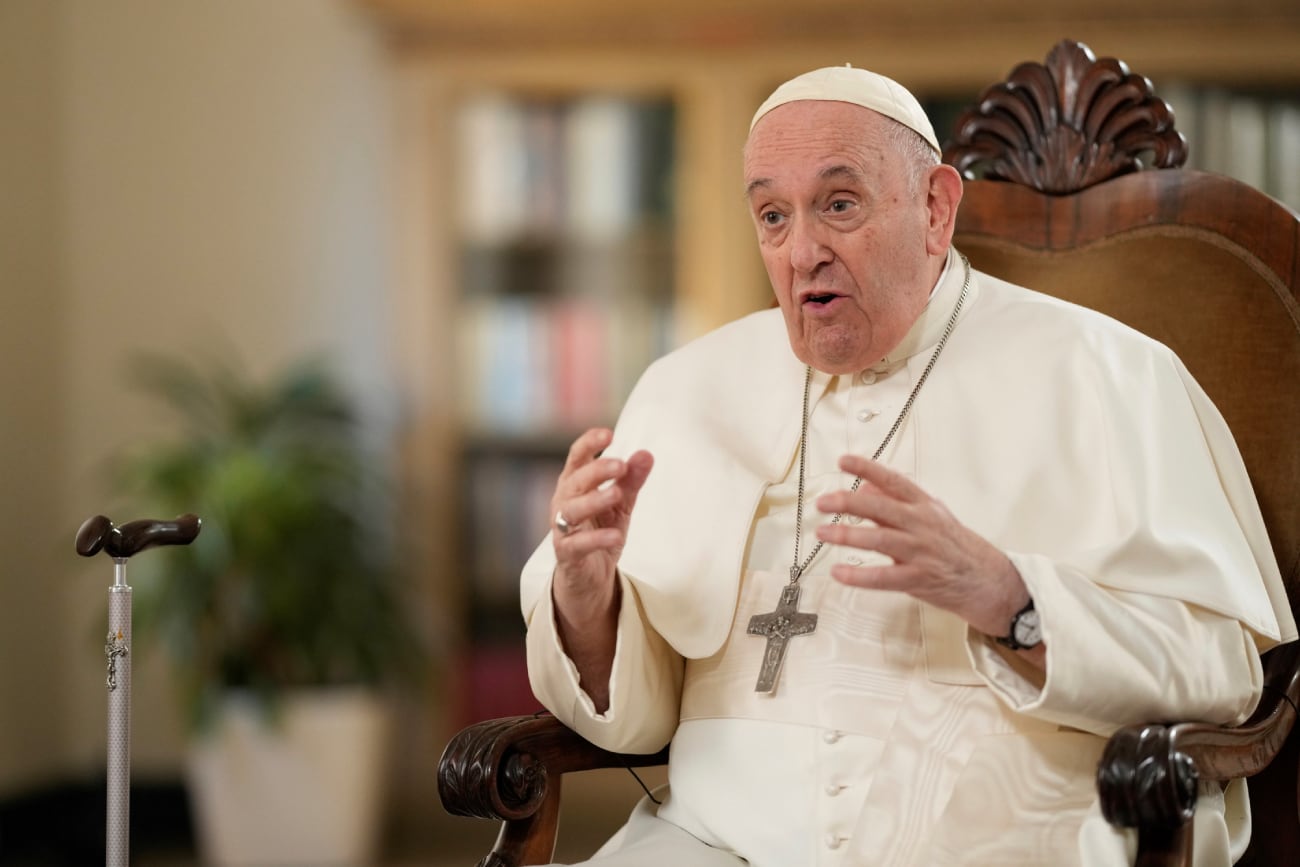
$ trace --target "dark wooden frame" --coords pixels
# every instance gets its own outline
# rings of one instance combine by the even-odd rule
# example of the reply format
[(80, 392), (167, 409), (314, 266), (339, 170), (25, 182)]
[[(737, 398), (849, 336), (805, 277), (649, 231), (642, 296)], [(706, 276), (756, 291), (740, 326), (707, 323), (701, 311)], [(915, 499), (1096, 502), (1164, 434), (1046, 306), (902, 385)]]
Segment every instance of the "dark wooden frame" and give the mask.
[[(1300, 282), (1300, 220), (1269, 197), (1231, 179), (1180, 169), (1188, 151), (1167, 104), (1153, 95), (1150, 83), (1113, 58), (1097, 59), (1085, 45), (1065, 40), (1049, 53), (1046, 64), (1023, 63), (960, 118), (944, 158), (968, 178), (966, 196), (958, 215), (957, 240), (1016, 238), (1016, 243), (1044, 251), (1072, 249), (1116, 234), (1166, 224), (1229, 236), (1292, 302)], [(1139, 829), (1139, 866), (1185, 867), (1193, 862), (1189, 825), (1199, 782), (1250, 777), (1256, 832), (1243, 865), (1294, 865), (1300, 850), (1297, 767), (1300, 762), (1300, 731), (1295, 725), (1300, 697), (1300, 645), (1290, 643), (1265, 654), (1265, 692), (1252, 719), (1237, 727), (1168, 721), (1122, 728), (1110, 738), (1098, 767), (1097, 782), (1103, 813), (1112, 824)], [(668, 750), (650, 756), (613, 754), (593, 746), (547, 714), (482, 722), (459, 733), (447, 746), (439, 766), (439, 790), (445, 808), (453, 814), (502, 820), (504, 826), (492, 851), (479, 862), (480, 867), (508, 867), (549, 862), (554, 852), (562, 774), (608, 767), (640, 767), (665, 763)], [(1279, 554), (1293, 609), (1300, 598), (1300, 557)], [(1288, 308), (1300, 332), (1294, 302)]]

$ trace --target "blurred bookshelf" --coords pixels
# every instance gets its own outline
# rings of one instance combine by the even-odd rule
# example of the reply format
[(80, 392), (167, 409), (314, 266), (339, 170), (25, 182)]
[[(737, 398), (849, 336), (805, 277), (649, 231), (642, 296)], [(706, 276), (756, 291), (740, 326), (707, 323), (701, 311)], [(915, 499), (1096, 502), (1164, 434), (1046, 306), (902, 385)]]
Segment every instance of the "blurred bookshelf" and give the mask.
[(1187, 167), (1231, 176), (1267, 193), (1294, 210), (1300, 211), (1300, 88), (1236, 88), (1174, 81), (1157, 89), (1174, 110), (1176, 126), (1190, 142)]
[(527, 685), (517, 579), (527, 558), (549, 533), (550, 499), (571, 441), (592, 425), (611, 425), (641, 370), (674, 345), (675, 253), (674, 197), (675, 109), (670, 97), (577, 93), (565, 95), (488, 90), (466, 94), (457, 104), (453, 127), (456, 191), (454, 331), (457, 336), (457, 412), (461, 562), (467, 585), (458, 715), (464, 722), (536, 710), (538, 706)]

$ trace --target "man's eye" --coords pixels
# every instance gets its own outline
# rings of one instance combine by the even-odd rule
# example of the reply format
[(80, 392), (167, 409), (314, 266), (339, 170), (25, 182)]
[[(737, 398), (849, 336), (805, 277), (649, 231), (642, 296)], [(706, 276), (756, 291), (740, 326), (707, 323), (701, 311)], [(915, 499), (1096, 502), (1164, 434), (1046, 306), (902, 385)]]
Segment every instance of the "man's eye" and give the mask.
[(853, 204), (850, 200), (841, 199), (839, 200), (835, 200), (830, 203), (830, 211), (837, 213), (841, 213), (845, 212), (851, 208)]
[(760, 220), (764, 225), (771, 226), (775, 226), (779, 224), (781, 220), (781, 216), (779, 212), (769, 210), (764, 212), (760, 216)]

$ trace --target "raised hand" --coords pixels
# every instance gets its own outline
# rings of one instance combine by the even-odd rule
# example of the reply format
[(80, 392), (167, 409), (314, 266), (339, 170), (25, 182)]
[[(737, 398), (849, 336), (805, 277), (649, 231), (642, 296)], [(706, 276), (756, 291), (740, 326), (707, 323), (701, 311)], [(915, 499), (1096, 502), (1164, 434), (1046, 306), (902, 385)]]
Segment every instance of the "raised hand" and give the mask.
[(868, 521), (855, 525), (843, 522), (819, 526), (816, 536), (830, 544), (879, 552), (893, 559), (893, 564), (860, 566), (838, 563), (831, 568), (832, 577), (846, 584), (877, 589), (896, 590), (957, 614), (977, 629), (992, 636), (1004, 634), (1012, 616), (1028, 601), (1029, 595), (1021, 576), (1004, 552), (963, 524), (942, 504), (909, 479), (863, 456), (847, 455), (838, 463), (841, 469), (863, 479), (856, 492), (842, 490), (819, 497), (815, 505), (823, 512), (858, 516)]
[(600, 456), (612, 437), (612, 432), (604, 428), (593, 428), (581, 435), (571, 446), (551, 503), (554, 525), (552, 536), (557, 559), (557, 577), (572, 583), (595, 586), (611, 581), (626, 540), (627, 529), (636, 498), (654, 462), (649, 452), (638, 451), (625, 460)]
[(608, 706), (608, 677), (616, 641), (619, 599), (616, 568), (626, 542), (628, 525), (638, 495), (652, 467), (653, 459), (648, 451), (637, 451), (625, 460), (600, 456), (612, 439), (612, 431), (596, 427), (585, 432), (571, 446), (550, 505), (554, 521), (552, 537), (557, 563), (552, 585), (552, 594), (560, 636), (567, 652), (579, 670), (581, 683), (600, 711)]

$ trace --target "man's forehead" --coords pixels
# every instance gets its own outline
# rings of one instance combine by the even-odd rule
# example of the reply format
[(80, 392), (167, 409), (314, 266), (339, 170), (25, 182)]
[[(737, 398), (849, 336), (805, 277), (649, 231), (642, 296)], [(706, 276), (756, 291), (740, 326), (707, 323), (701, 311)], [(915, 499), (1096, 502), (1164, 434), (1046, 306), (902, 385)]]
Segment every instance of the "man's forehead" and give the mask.
[[(820, 111), (810, 104), (780, 109), (756, 128), (746, 143), (743, 162), (744, 181), (747, 192), (792, 183), (801, 184), (865, 179), (882, 160), (888, 162), (893, 152), (882, 132), (891, 122), (868, 110), (855, 106), (822, 103), (826, 110)], [(838, 117), (841, 122), (827, 121), (828, 116)]]

